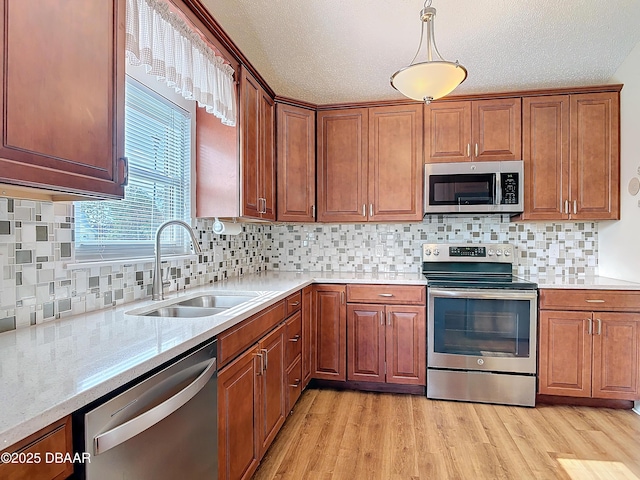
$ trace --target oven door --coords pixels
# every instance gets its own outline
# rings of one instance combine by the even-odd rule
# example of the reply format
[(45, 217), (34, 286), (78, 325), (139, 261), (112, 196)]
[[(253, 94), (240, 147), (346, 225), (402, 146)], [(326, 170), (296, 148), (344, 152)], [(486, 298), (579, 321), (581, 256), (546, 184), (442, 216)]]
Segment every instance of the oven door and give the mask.
[(537, 290), (478, 289), (466, 288), (428, 288), (428, 368), (436, 368), (536, 374)]

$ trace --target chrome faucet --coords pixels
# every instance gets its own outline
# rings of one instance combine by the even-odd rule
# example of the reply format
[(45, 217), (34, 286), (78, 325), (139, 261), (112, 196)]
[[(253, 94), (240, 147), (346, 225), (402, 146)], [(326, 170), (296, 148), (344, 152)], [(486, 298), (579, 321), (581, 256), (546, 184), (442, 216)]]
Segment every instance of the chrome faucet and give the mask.
[(190, 234), (194, 251), (198, 254), (202, 253), (202, 250), (195, 236), (193, 229), (185, 222), (181, 220), (169, 220), (161, 225), (156, 232), (155, 241), (155, 263), (153, 275), (152, 294), (152, 300), (164, 300), (163, 289), (165, 283), (162, 278), (160, 239), (162, 231), (167, 227), (173, 225), (179, 225), (185, 228)]

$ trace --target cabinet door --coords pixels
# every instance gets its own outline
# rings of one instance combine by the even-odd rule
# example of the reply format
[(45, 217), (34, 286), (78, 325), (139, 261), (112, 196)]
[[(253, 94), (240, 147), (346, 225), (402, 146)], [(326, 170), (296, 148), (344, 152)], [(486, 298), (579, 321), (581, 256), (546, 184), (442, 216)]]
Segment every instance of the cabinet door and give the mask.
[(426, 386), (426, 310), (424, 306), (386, 306), (386, 379), (387, 383), (421, 385)]
[(347, 309), (347, 380), (385, 383), (385, 317), (384, 306), (372, 304), (348, 304)]
[(422, 140), (423, 118), (423, 106), (421, 104), (373, 108), (369, 109), (369, 169), (368, 196), (369, 204), (368, 219), (376, 221), (398, 221), (421, 220), (423, 216), (421, 199), (423, 195), (423, 151)]
[(262, 89), (258, 82), (243, 68), (241, 72), (240, 97), (240, 130), (242, 190), (241, 194), (242, 216), (260, 219), (261, 204), (261, 185), (259, 173), (260, 156), (262, 147), (260, 133), (260, 117), (262, 97)]
[(315, 126), (315, 111), (283, 104), (277, 104), (277, 169), (278, 173), (277, 184), (277, 217), (278, 221), (314, 222), (316, 195)]
[(471, 102), (465, 101), (463, 102), (452, 102), (432, 103), (424, 108), (425, 116), (424, 115), (425, 163), (470, 161), (471, 135)]
[(539, 386), (538, 390), (540, 394), (556, 395), (564, 395), (578, 397), (591, 397), (591, 370), (592, 344), (589, 326), (591, 319), (591, 313), (577, 312), (540, 311), (539, 369), (538, 376)]
[(593, 353), (592, 396), (596, 398), (608, 398), (626, 400), (640, 400), (640, 314), (634, 313), (604, 313), (596, 312), (594, 316)]
[(578, 220), (619, 219), (619, 172), (620, 168), (619, 147), (619, 92), (606, 93), (571, 95), (571, 138), (570, 142), (571, 156), (571, 201), (576, 203), (571, 208), (571, 218)]
[(346, 318), (345, 285), (315, 285), (313, 302), (314, 308), (315, 353), (313, 378), (346, 381)]
[(318, 210), (317, 219), (321, 222), (352, 222), (367, 221), (366, 205), (368, 196), (367, 189), (368, 165), (368, 109), (349, 109), (319, 112), (317, 118), (317, 166)]
[(523, 99), (523, 139), (524, 183), (525, 191), (523, 220), (560, 220), (569, 218), (565, 204), (569, 197), (569, 96), (557, 96), (529, 97)]
[(254, 360), (258, 349), (254, 348), (249, 350), (219, 372), (218, 379), (218, 423), (219, 427), (218, 440), (219, 450), (218, 455), (218, 479), (225, 480), (248, 479), (255, 471), (258, 465), (260, 457), (258, 435), (258, 411), (260, 388), (257, 375), (260, 364)]
[(106, 198), (120, 198), (124, 197), (125, 164), (122, 158), (124, 154), (124, 45), (125, 0), (105, 0), (96, 2), (71, 2), (57, 1), (39, 2), (19, 1), (2, 3), (1, 37), (0, 106), (2, 121), (0, 152), (0, 182), (30, 187), (40, 187), (61, 192), (87, 193)]
[(261, 149), (260, 152), (258, 168), (259, 196), (262, 200), (262, 210), (259, 218), (267, 220), (275, 221), (276, 217), (276, 189), (275, 166), (275, 104), (269, 95), (263, 90), (261, 90), (260, 101), (260, 119), (259, 128)]
[(282, 324), (267, 336), (259, 343), (259, 353), (262, 357), (262, 370), (259, 376), (261, 385), (258, 430), (258, 435), (260, 447), (259, 458), (263, 456), (284, 423), (286, 415), (286, 395), (285, 384), (286, 378), (285, 355), (285, 325)]
[(522, 160), (521, 135), (521, 99), (516, 97), (511, 99), (501, 99), (472, 101), (472, 138), (471, 153), (473, 161), (499, 161)]
[(314, 349), (315, 344), (314, 340), (313, 323), (313, 286), (307, 286), (302, 291), (302, 306), (301, 310), (302, 314), (302, 374), (303, 380), (302, 389), (306, 388), (312, 376), (313, 367)]

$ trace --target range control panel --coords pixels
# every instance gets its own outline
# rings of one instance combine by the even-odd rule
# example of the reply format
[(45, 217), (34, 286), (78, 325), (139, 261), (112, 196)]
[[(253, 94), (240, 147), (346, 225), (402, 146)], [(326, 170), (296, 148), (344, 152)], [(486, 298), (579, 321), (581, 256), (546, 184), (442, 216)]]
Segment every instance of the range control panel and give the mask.
[(509, 244), (423, 244), (422, 249), (422, 258), (424, 262), (480, 262), (503, 263), (513, 263), (514, 251), (514, 247)]

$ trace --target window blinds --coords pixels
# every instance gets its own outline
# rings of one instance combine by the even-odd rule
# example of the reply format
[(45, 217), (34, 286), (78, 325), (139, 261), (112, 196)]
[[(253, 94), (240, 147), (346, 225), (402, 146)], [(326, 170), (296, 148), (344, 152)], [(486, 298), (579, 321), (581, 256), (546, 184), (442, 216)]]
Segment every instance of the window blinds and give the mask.
[[(164, 222), (171, 219), (182, 219), (189, 222), (191, 121), (190, 114), (127, 76), (125, 96), (125, 154), (129, 160), (129, 183), (125, 190), (125, 199), (118, 201), (76, 202), (75, 207), (76, 258), (80, 260), (137, 257), (153, 254), (153, 242), (157, 228)], [(182, 229), (169, 228), (162, 236), (163, 253), (187, 253), (187, 240)]]

